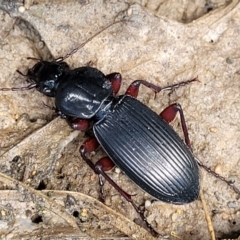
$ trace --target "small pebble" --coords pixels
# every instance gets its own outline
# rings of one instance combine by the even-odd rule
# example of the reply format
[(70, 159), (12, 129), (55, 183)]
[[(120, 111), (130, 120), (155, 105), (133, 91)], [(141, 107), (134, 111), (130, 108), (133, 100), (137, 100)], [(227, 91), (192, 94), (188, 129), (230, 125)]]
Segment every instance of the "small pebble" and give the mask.
[(215, 133), (219, 130), (215, 127), (211, 127), (210, 129), (209, 127), (209, 131), (213, 133)]
[(129, 8), (127, 12), (128, 16), (131, 16), (132, 14), (132, 8)]
[(172, 221), (174, 222), (178, 219), (179, 215), (178, 213), (173, 213), (171, 217)]
[(221, 195), (220, 192), (216, 191), (215, 193), (214, 191), (214, 194), (217, 200), (219, 201), (221, 199)]
[(18, 120), (19, 119), (19, 115), (17, 114), (14, 115), (15, 120)]
[(87, 209), (82, 209), (81, 216), (86, 217), (87, 215)]
[(18, 9), (19, 12), (21, 13), (25, 12), (25, 7), (24, 6), (20, 6)]
[(119, 195), (115, 194), (117, 195), (113, 195), (111, 198), (112, 201), (117, 201), (118, 198), (119, 200)]
[(214, 169), (214, 170), (217, 174), (222, 175), (223, 174), (222, 169), (222, 168), (221, 164), (217, 164)]
[(106, 206), (111, 206), (111, 200), (109, 196), (105, 196), (105, 202), (104, 202)]
[(86, 222), (88, 219), (88, 214), (87, 209), (82, 209), (82, 211), (79, 215), (78, 217), (79, 217), (82, 222)]
[(180, 215), (184, 212), (180, 209), (176, 209), (178, 210), (176, 212)]
[(2, 216), (6, 216), (6, 212), (3, 210), (1, 210), (1, 214)]
[(229, 208), (237, 208), (238, 206), (238, 202), (234, 201), (229, 201), (227, 204)]
[(230, 215), (225, 212), (224, 211), (221, 215), (223, 220), (228, 220), (230, 217)]
[(228, 57), (227, 59), (226, 57), (226, 61), (228, 64), (232, 64), (233, 62), (233, 60), (232, 59)]
[(148, 200), (146, 200), (145, 203), (145, 208), (147, 208), (151, 206), (151, 202)]
[(117, 166), (115, 169), (115, 173), (119, 174), (121, 171)]

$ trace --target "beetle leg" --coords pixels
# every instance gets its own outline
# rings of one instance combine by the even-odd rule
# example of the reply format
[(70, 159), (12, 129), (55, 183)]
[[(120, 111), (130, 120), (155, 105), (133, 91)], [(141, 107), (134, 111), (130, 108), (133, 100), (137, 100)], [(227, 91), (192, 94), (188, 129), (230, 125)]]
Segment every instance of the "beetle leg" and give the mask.
[(84, 131), (88, 129), (90, 124), (90, 121), (86, 119), (75, 118), (69, 117), (61, 113), (57, 108), (53, 107), (51, 107), (47, 105), (43, 102), (44, 106), (50, 108), (50, 109), (55, 111), (60, 117), (66, 120), (66, 121), (72, 129), (82, 131)]
[(141, 84), (151, 89), (156, 93), (160, 92), (162, 89), (162, 88), (151, 83), (145, 80), (135, 80), (135, 81), (131, 83), (129, 87), (127, 89), (125, 93), (127, 95), (129, 95), (135, 98), (137, 97), (139, 92), (139, 88)]
[(75, 119), (70, 117), (67, 117), (65, 118), (70, 127), (71, 127), (75, 130), (85, 131), (86, 130), (89, 128), (89, 124), (90, 124), (89, 120), (84, 119), (76, 118)]
[[(118, 186), (105, 172), (113, 168), (114, 167), (114, 163), (111, 161), (109, 157), (104, 157), (98, 160), (96, 164), (95, 164), (85, 155), (88, 153), (92, 152), (98, 148), (99, 146), (99, 144), (96, 138), (94, 137), (87, 139), (82, 145), (80, 148), (80, 153), (82, 157), (84, 160), (88, 165), (96, 174), (101, 175), (127, 200), (131, 200), (131, 195), (127, 193)], [(100, 179), (99, 182), (100, 182), (100, 186), (102, 185), (103, 187), (102, 179)]]
[[(186, 123), (181, 105), (177, 103), (175, 103), (169, 106), (160, 113), (160, 115), (163, 119), (169, 123), (176, 117), (177, 112), (179, 112), (180, 116), (182, 129), (184, 134), (185, 140), (186, 145), (191, 149), (191, 145), (190, 142), (187, 128)], [(219, 179), (224, 182), (234, 190), (238, 195), (239, 198), (240, 196), (240, 190), (235, 186), (233, 181), (229, 180), (218, 174), (210, 168), (204, 165), (199, 159), (195, 158), (199, 166), (212, 175), (216, 178)]]
[(136, 98), (137, 97), (139, 92), (139, 88), (141, 84), (153, 90), (155, 94), (161, 91), (166, 91), (164, 90), (172, 91), (177, 88), (184, 86), (192, 82), (199, 81), (198, 78), (196, 78), (189, 80), (185, 81), (175, 84), (164, 87), (163, 88), (153, 84), (145, 80), (137, 80), (133, 81), (127, 89), (125, 93), (127, 95), (129, 95)]
[(203, 168), (206, 171), (212, 175), (216, 178), (219, 179), (224, 182), (234, 190), (234, 192), (238, 194), (238, 200), (240, 197), (240, 190), (234, 185), (234, 181), (228, 180), (214, 171), (210, 168), (204, 165), (199, 159), (195, 158), (199, 166)]
[(114, 94), (116, 95), (118, 93), (121, 86), (122, 80), (121, 74), (119, 73), (113, 72), (115, 73), (113, 73), (106, 75), (107, 79), (111, 82)]
[(99, 173), (95, 170), (95, 164), (85, 155), (88, 153), (90, 153), (96, 150), (99, 146), (99, 144), (96, 138), (94, 137), (88, 139), (81, 145), (80, 149), (80, 153), (83, 159), (93, 171), (97, 174)]
[[(95, 169), (97, 165), (100, 165), (105, 173), (105, 171), (107, 171), (111, 170), (115, 165), (110, 158), (106, 156), (107, 157), (103, 157), (96, 162), (95, 167)], [(100, 194), (100, 200), (103, 202), (105, 202), (104, 185), (103, 179), (103, 175), (102, 174), (98, 174), (99, 178)]]
[(181, 121), (181, 124), (184, 135), (186, 145), (191, 149), (191, 145), (190, 142), (187, 128), (186, 123), (183, 112), (181, 105), (177, 103), (175, 103), (169, 106), (160, 113), (161, 118), (162, 118), (169, 123), (173, 121), (176, 116), (177, 112), (179, 112)]
[[(109, 170), (114, 167), (114, 163), (111, 161), (109, 157), (104, 157), (97, 161), (96, 165), (85, 155), (95, 150), (96, 150), (99, 145), (98, 141), (95, 137), (87, 139), (81, 146), (80, 149), (80, 153), (82, 157), (84, 160), (93, 171), (100, 176), (99, 180), (100, 184), (100, 188), (103, 184), (102, 177), (103, 177), (118, 191), (120, 195), (126, 199), (129, 203), (131, 203), (134, 208), (146, 225), (149, 230), (152, 234), (152, 235), (157, 236), (159, 235), (152, 227), (147, 221), (142, 210), (135, 204), (131, 198), (131, 195), (126, 192), (113, 181), (113, 180), (104, 172)], [(100, 194), (104, 194), (102, 188), (100, 193)]]
[(80, 148), (80, 152), (82, 157), (84, 160), (93, 171), (99, 176), (100, 194), (100, 199), (103, 203), (104, 201), (104, 183), (102, 178), (102, 174), (95, 170), (97, 165), (102, 167), (103, 171), (108, 171), (112, 169), (115, 165), (114, 164), (110, 159), (109, 157), (104, 157), (98, 160), (96, 164), (95, 164), (85, 155), (88, 153), (95, 151), (99, 146), (99, 144), (96, 138), (94, 137), (87, 139)]

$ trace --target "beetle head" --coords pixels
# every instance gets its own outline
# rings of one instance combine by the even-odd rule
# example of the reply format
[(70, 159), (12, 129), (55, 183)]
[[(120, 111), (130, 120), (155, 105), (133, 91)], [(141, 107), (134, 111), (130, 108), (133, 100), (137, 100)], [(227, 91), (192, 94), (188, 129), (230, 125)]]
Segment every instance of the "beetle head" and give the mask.
[(36, 89), (40, 92), (47, 96), (51, 97), (55, 97), (56, 89), (59, 83), (69, 70), (69, 66), (64, 62), (56, 62), (40, 61), (34, 65), (33, 68), (29, 69), (27, 74), (26, 75), (27, 78), (32, 82), (36, 84)]

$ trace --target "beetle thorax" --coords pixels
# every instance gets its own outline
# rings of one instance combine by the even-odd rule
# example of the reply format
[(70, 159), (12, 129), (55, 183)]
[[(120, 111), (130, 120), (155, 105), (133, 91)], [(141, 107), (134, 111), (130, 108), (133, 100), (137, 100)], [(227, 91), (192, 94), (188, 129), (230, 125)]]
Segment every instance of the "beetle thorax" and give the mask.
[(98, 70), (94, 68), (88, 67), (82, 67), (70, 71), (64, 79), (60, 82), (56, 92), (56, 106), (58, 110), (62, 113), (67, 116), (79, 118), (88, 119), (92, 118), (99, 110), (107, 99), (111, 96), (113, 91), (112, 86), (110, 82), (103, 73)]

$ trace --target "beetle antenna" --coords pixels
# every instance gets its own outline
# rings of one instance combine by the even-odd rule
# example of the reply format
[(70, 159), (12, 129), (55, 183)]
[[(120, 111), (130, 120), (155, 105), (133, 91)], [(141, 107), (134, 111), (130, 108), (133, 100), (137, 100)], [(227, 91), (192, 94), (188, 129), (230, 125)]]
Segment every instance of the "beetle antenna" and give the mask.
[(17, 70), (15, 71), (20, 74), (22, 76), (27, 78), (28, 77), (27, 74), (23, 74), (21, 71)]
[(42, 62), (42, 59), (40, 59), (32, 57), (27, 57), (28, 60), (33, 60), (37, 61)]
[(165, 87), (162, 88), (161, 91), (171, 91), (171, 92), (180, 87), (182, 87), (189, 84), (193, 82), (200, 82), (198, 78), (198, 76), (193, 79), (185, 81), (183, 81), (179, 83), (175, 84)]
[(27, 86), (21, 87), (7, 88), (0, 88), (0, 91), (23, 91), (30, 90), (34, 88), (36, 88), (36, 84), (34, 83), (31, 84)]
[[(31, 83), (30, 85), (22, 87), (5, 88), (0, 88), (0, 91), (23, 91), (30, 90), (36, 87), (36, 83)], [(18, 73), (23, 76), (27, 78), (28, 76), (27, 74), (23, 74), (21, 71), (17, 70)]]
[(94, 38), (112, 26), (118, 23), (123, 22), (130, 21), (128, 20), (123, 20), (125, 19), (117, 21), (116, 21), (108, 25), (98, 32), (89, 38), (83, 43), (81, 44), (63, 57), (60, 57), (55, 60), (55, 62), (61, 62), (75, 53), (80, 49), (83, 47)]

